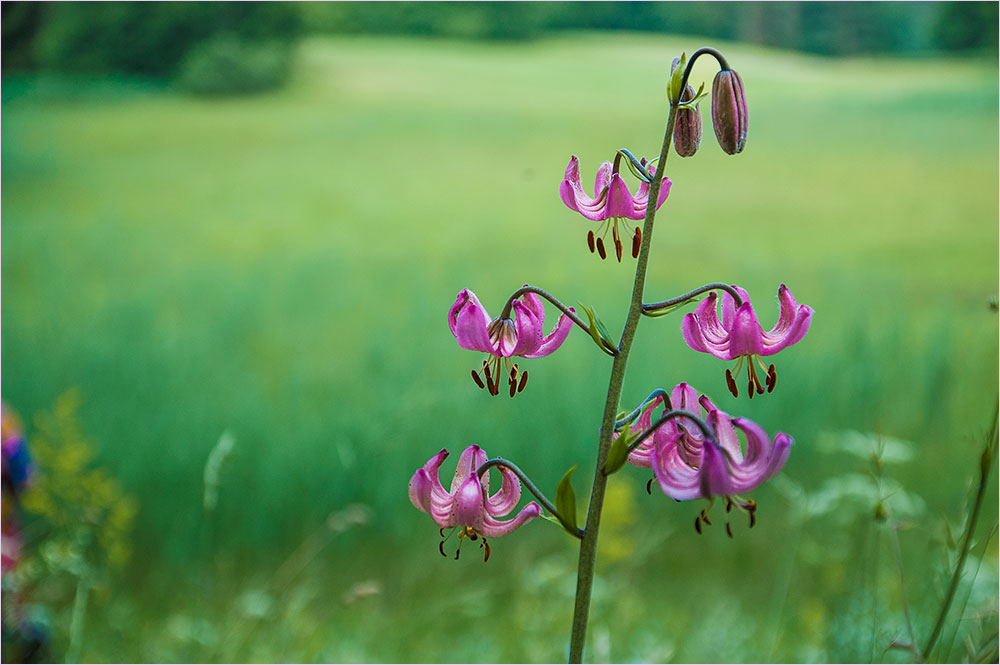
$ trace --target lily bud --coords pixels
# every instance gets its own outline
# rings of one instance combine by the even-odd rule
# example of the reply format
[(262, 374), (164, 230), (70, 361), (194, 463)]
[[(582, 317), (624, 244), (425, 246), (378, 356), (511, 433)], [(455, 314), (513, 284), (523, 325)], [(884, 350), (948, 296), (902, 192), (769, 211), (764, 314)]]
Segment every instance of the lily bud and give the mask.
[(728, 154), (738, 154), (745, 148), (748, 125), (747, 110), (743, 83), (738, 73), (733, 70), (720, 70), (713, 81), (712, 108), (713, 125), (720, 146)]
[[(694, 110), (682, 108), (678, 109), (673, 132), (673, 141), (677, 154), (682, 157), (688, 157), (694, 155), (700, 144), (702, 133), (702, 123), (697, 104)], [(680, 102), (691, 101), (695, 96), (695, 89), (688, 83), (680, 96)], [(680, 58), (674, 58), (670, 73), (674, 74), (680, 62)]]

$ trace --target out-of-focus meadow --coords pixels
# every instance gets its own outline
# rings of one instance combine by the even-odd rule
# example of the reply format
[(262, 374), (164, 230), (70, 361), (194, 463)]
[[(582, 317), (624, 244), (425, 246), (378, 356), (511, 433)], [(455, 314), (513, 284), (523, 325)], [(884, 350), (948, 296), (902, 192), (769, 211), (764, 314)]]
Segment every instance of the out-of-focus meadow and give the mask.
[[(527, 282), (595, 308), (613, 331), (623, 324), (634, 261), (601, 261), (586, 250), (586, 221), (563, 206), (557, 192), (569, 156), (580, 156), (585, 182), (620, 146), (651, 157), (659, 150), (666, 113), (665, 80), (672, 57), (702, 45), (703, 38), (586, 32), (511, 43), (380, 37), (313, 37), (300, 44), (289, 86), (260, 96), (204, 99), (128, 79), (9, 78), (3, 83), (2, 393), (24, 418), (27, 438), (53, 443), (85, 440), (110, 483), (105, 505), (135, 506), (134, 522), (113, 537), (100, 580), (87, 578), (83, 551), (29, 515), (25, 524), (30, 603), (51, 628), (53, 657), (97, 661), (564, 661), (575, 585), (576, 543), (540, 519), (494, 545), (488, 564), (470, 547), (458, 562), (439, 556), (437, 527), (407, 500), (408, 477), (435, 452), (474, 444), (515, 461), (548, 493), (573, 463), (578, 496), (587, 494), (610, 363), (579, 330), (551, 357), (526, 363), (532, 380), (518, 398), (491, 398), (469, 379), (481, 354), (458, 349), (445, 320), (457, 292), (469, 286), (494, 316), (512, 291)], [(997, 188), (997, 72), (995, 60), (960, 58), (826, 58), (714, 40), (744, 78), (751, 129), (745, 153), (729, 157), (716, 147), (710, 124), (697, 156), (668, 161), (671, 195), (657, 217), (646, 300), (661, 300), (714, 280), (746, 286), (766, 328), (776, 321), (779, 283), (817, 311), (807, 338), (778, 357), (776, 392), (751, 402), (727, 394), (722, 361), (688, 350), (680, 335), (680, 314), (641, 322), (623, 398), (628, 409), (654, 389), (687, 380), (726, 409), (796, 438), (785, 472), (756, 492), (758, 526), (735, 520), (732, 541), (718, 524), (699, 536), (691, 526), (700, 506), (645, 494), (646, 474), (629, 468), (611, 479), (587, 646), (592, 661), (907, 661), (911, 656), (888, 645), (908, 638), (891, 524), (897, 522), (906, 604), (919, 643), (931, 630), (954, 556), (945, 524), (958, 536), (997, 399)], [(940, 658), (967, 658), (996, 641), (995, 473)], [(870, 450), (886, 444), (883, 468), (873, 477)], [(699, 60), (694, 81), (710, 81), (716, 70)]]

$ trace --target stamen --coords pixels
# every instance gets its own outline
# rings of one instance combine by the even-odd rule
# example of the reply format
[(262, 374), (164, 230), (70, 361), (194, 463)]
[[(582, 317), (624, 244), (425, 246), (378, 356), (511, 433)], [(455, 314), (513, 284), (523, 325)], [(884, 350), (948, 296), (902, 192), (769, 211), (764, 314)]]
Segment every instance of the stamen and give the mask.
[(638, 258), (639, 253), (641, 244), (641, 231), (639, 227), (635, 227), (635, 231), (633, 235), (632, 246), (632, 254), (633, 258)]
[(731, 499), (727, 496), (726, 498), (726, 502), (725, 511), (727, 514), (730, 513), (733, 507), (733, 503)]
[(652, 495), (652, 490), (651, 492), (652, 484), (655, 478), (650, 478), (647, 483), (646, 486), (646, 490), (649, 495)]
[(524, 388), (527, 382), (528, 378), (528, 372), (526, 371), (522, 373), (520, 381), (518, 385), (517, 392), (521, 392)]
[(469, 534), (469, 539), (472, 541), (476, 541), (478, 538), (478, 534), (477, 534), (474, 532), (473, 532)]
[(617, 226), (617, 221), (615, 221), (612, 228), (613, 230), (613, 238), (617, 256), (618, 262), (620, 263), (622, 258), (622, 254), (623, 246), (619, 234)]
[(747, 365), (750, 369), (749, 373), (750, 377), (748, 383), (748, 387), (749, 399), (752, 400), (755, 392), (754, 378), (752, 369), (752, 365)]
[(456, 550), (456, 554), (454, 558), (455, 560), (459, 560), (460, 552), (461, 551), (460, 547)]
[(485, 387), (484, 383), (475, 370), (472, 370), (472, 377), (477, 385), (480, 389), (484, 389)]
[(733, 376), (731, 370), (727, 369), (725, 374), (726, 378), (727, 386), (729, 390), (734, 397), (738, 398), (739, 395), (737, 386)]
[(603, 239), (599, 237), (596, 240), (596, 244), (598, 252), (602, 260), (606, 258), (606, 254)]
[(734, 536), (732, 531), (731, 526), (728, 521), (727, 521), (725, 525), (727, 535), (732, 539)]
[(444, 558), (447, 558), (447, 554), (445, 553), (443, 545), (444, 545), (444, 540), (442, 540), (439, 544), (439, 550), (441, 554)]
[(749, 514), (749, 528), (753, 528), (755, 526), (756, 522), (756, 515), (755, 511), (750, 511)]
[(701, 519), (705, 522), (706, 525), (710, 526), (713, 524), (712, 523), (708, 517), (705, 510), (702, 510), (700, 514)]
[(485, 551), (484, 558), (484, 563), (486, 563), (490, 557), (491, 551), (490, 547), (485, 538), (484, 537), (482, 545)]
[(703, 533), (702, 532), (701, 522), (700, 518), (696, 516), (695, 525), (695, 529), (699, 535)]
[(439, 533), (443, 540), (445, 538), (444, 529), (443, 527), (439, 529)]
[(517, 384), (512, 378), (509, 383), (509, 397), (513, 398), (517, 392)]
[(516, 365), (510, 368), (509, 375), (509, 380), (512, 382), (516, 381), (517, 374), (517, 370)]
[(771, 364), (768, 369), (766, 383), (767, 381), (767, 392), (769, 393), (773, 391), (776, 384), (776, 369), (774, 364)]
[(587, 240), (589, 249), (591, 253), (595, 253), (595, 237), (594, 232), (591, 228), (588, 232)]

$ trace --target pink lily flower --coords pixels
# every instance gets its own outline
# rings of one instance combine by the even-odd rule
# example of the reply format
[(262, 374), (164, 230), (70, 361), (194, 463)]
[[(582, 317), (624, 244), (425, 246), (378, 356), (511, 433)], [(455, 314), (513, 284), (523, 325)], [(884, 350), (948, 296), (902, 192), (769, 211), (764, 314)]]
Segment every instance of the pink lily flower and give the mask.
[(458, 529), (460, 542), (465, 538), (475, 541), (482, 538), (481, 547), (485, 549), (484, 561), (489, 559), (490, 548), (485, 539), (504, 536), (541, 514), (541, 507), (535, 502), (530, 502), (512, 519), (505, 521), (498, 519), (513, 512), (521, 497), (521, 484), (516, 475), (508, 469), (500, 467), (501, 487), (494, 495), (489, 494), (489, 470), (480, 478), (475, 471), (489, 460), (484, 450), (475, 444), (466, 448), (461, 454), (449, 492), (444, 489), (439, 479), (439, 468), (450, 452), (444, 448), (413, 474), (409, 483), (409, 496), (412, 504), (418, 509), (429, 514), (441, 530), (442, 540), (438, 548), (444, 557), (445, 529)]
[(749, 396), (763, 393), (765, 389), (757, 375), (755, 363), (764, 373), (767, 392), (772, 392), (776, 383), (776, 372), (774, 364), (766, 368), (759, 357), (773, 355), (802, 339), (808, 330), (814, 310), (807, 305), (800, 305), (783, 283), (779, 289), (780, 314), (777, 324), (769, 332), (764, 332), (755, 314), (747, 292), (739, 286), (734, 286), (744, 302), (738, 309), (733, 297), (725, 291), (722, 296), (722, 320), (717, 317), (717, 294), (713, 292), (699, 304), (695, 312), (686, 315), (681, 325), (685, 341), (692, 349), (710, 354), (722, 360), (737, 360), (736, 372), (726, 370), (727, 385), (731, 393), (738, 398), (738, 390), (735, 378), (740, 374), (745, 358), (749, 374), (748, 385)]
[[(699, 399), (704, 419), (715, 434), (717, 445), (706, 439), (701, 429), (681, 417), (657, 430), (650, 460), (655, 479), (663, 492), (678, 501), (702, 498), (711, 500), (717, 496), (725, 497), (727, 515), (734, 505), (749, 514), (751, 528), (755, 523), (756, 502), (738, 496), (753, 490), (782, 470), (788, 458), (793, 438), (781, 432), (772, 440), (760, 426), (745, 418), (731, 418), (703, 395)], [(711, 525), (706, 511), (702, 511), (696, 521), (696, 529), (701, 533), (701, 522)], [(736, 430), (742, 431), (746, 439), (745, 450), (741, 445)], [(726, 530), (732, 536), (727, 517)]]
[[(589, 220), (603, 222), (596, 238), (593, 230), (588, 231), (588, 245), (591, 252), (597, 250), (602, 259), (607, 258), (603, 238), (611, 228), (618, 260), (622, 258), (622, 245), (618, 228), (620, 222), (625, 226), (624, 220), (642, 220), (645, 216), (648, 204), (650, 184), (642, 181), (636, 196), (631, 194), (626, 183), (610, 161), (603, 162), (596, 175), (593, 198), (584, 192), (581, 180), (578, 158), (573, 154), (560, 187), (560, 198), (569, 208), (580, 213)], [(668, 196), (671, 184), (671, 179), (664, 177), (659, 193), (656, 208), (660, 207)], [(641, 231), (637, 225), (633, 234), (632, 245), (633, 258), (637, 258), (641, 241)], [(652, 174), (656, 169), (649, 169)]]
[(541, 299), (534, 293), (525, 293), (512, 303), (515, 319), (491, 319), (472, 290), (462, 289), (449, 312), (448, 320), (451, 331), (461, 348), (485, 352), (490, 356), (483, 361), (482, 370), (485, 376), (485, 384), (476, 371), (472, 371), (472, 378), (480, 388), (486, 388), (494, 396), (499, 394), (499, 385), (502, 378), (508, 379), (510, 397), (525, 388), (528, 373), (519, 369), (518, 364), (509, 362), (511, 357), (538, 358), (552, 353), (564, 342), (574, 322), (563, 313), (555, 328), (547, 335), (543, 335), (545, 312)]

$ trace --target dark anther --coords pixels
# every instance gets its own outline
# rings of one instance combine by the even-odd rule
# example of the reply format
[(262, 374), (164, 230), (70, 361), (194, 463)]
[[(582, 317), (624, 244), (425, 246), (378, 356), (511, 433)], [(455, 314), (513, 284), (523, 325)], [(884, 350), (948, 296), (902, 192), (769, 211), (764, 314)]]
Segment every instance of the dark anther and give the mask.
[(725, 511), (727, 514), (731, 512), (733, 505), (733, 504), (732, 500), (727, 497), (726, 502)]
[(476, 533), (472, 533), (469, 537), (469, 538), (471, 541), (475, 541), (478, 539), (478, 535)]
[(654, 478), (650, 478), (647, 483), (646, 486), (646, 490), (649, 495), (652, 495), (652, 484), (654, 480)]
[(595, 236), (593, 230), (589, 230), (587, 238), (588, 246), (591, 253), (594, 253), (595, 249)]
[(458, 560), (460, 555), (460, 548), (456, 550), (456, 554), (454, 558), (456, 560)]
[(756, 515), (755, 511), (751, 510), (749, 513), (749, 527), (752, 528), (755, 526), (756, 522)]
[(613, 238), (616, 251), (617, 259), (620, 264), (622, 257), (623, 246), (619, 235), (617, 225), (617, 221), (613, 226)]
[(444, 529), (443, 527), (439, 529), (439, 533), (443, 540), (445, 538)]
[(702, 531), (701, 522), (700, 518), (696, 516), (695, 525), (695, 530), (696, 530), (698, 534), (702, 534)]
[(482, 389), (486, 387), (476, 371), (472, 369), (472, 377), (479, 388)]
[(732, 531), (731, 526), (727, 521), (725, 526), (727, 534), (731, 539), (734, 537)]
[(748, 387), (749, 399), (753, 398), (755, 391), (755, 387), (752, 372), (748, 383)]
[(633, 258), (638, 258), (639, 253), (641, 244), (641, 232), (638, 226), (635, 230), (632, 241), (632, 254)]
[(606, 254), (603, 239), (599, 237), (596, 240), (596, 245), (598, 253), (602, 259), (606, 259)]
[(528, 376), (527, 370), (522, 373), (520, 381), (518, 385), (517, 392), (521, 392), (524, 388), (527, 382)]
[(444, 543), (443, 539), (439, 544), (439, 550), (442, 556), (446, 558), (447, 558), (447, 554), (445, 552), (443, 547)]
[(769, 393), (773, 391), (776, 384), (776, 369), (774, 364), (771, 364), (769, 367), (766, 380), (767, 386), (767, 392)]
[(513, 382), (514, 381), (516, 380), (517, 376), (517, 370), (516, 366), (512, 367), (511, 368), (509, 374), (509, 380)]
[(706, 525), (711, 526), (712, 524), (705, 511), (703, 509), (700, 514), (701, 519), (705, 522)]
[(484, 548), (484, 562), (485, 564), (488, 560), (491, 554), (491, 550), (489, 545), (484, 538), (482, 545)]
[(509, 384), (509, 397), (513, 398), (517, 391), (517, 384), (512, 378)]
[(727, 369), (725, 374), (726, 378), (727, 386), (729, 390), (734, 397), (738, 397), (738, 389), (735, 381), (732, 375), (731, 370)]
[[(484, 365), (483, 371), (488, 385), (492, 386), (492, 377), (489, 366), (488, 365)], [(490, 389), (492, 393), (492, 387)]]

